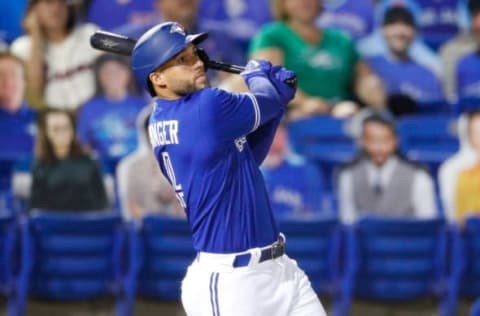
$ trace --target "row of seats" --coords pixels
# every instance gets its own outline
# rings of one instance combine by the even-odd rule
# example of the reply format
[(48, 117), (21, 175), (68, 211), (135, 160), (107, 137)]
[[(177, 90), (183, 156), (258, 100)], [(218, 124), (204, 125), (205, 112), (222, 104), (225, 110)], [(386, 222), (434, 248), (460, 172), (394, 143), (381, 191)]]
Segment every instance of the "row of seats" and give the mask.
[[(135, 297), (165, 300), (179, 300), (181, 282), (187, 267), (195, 257), (188, 224), (185, 220), (152, 215), (145, 218), (140, 228), (135, 228), (133, 224), (124, 222), (119, 215), (112, 212), (98, 212), (77, 214), (46, 212), (35, 212), (30, 216), (17, 218), (7, 214), (0, 218), (0, 290), (8, 299), (8, 315), (24, 315), (28, 297), (64, 301), (91, 299), (108, 295), (116, 298), (117, 315), (133, 315)], [(351, 226), (342, 226), (337, 219), (327, 218), (305, 221), (283, 219), (279, 223), (280, 229), (287, 237), (287, 253), (296, 260), (308, 275), (316, 292), (321, 296), (331, 297), (334, 315), (348, 315), (353, 298), (373, 299), (384, 302), (401, 302), (424, 297), (434, 297), (438, 299), (440, 315), (452, 315), (460, 297), (476, 298), (480, 296), (480, 218), (470, 218), (462, 230), (448, 225), (441, 219), (425, 220), (391, 219), (368, 217)]]
[[(288, 130), (290, 143), (294, 151), (319, 164), (327, 179), (326, 183), (331, 185), (335, 167), (352, 159), (358, 150), (355, 135), (360, 127), (354, 125), (351, 120), (322, 116), (311, 118), (296, 121), (290, 124)], [(432, 175), (436, 179), (438, 169), (441, 163), (459, 150), (460, 144), (457, 134), (457, 117), (450, 115), (440, 115), (416, 115), (404, 117), (398, 120), (397, 129), (400, 151), (410, 159), (424, 164), (428, 168)]]

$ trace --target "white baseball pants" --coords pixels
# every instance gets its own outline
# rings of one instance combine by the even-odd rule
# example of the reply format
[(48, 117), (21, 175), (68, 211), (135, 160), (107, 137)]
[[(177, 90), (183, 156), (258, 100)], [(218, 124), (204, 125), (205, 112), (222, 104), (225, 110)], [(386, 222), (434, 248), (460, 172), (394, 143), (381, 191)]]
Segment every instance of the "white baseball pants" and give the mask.
[(258, 263), (260, 253), (259, 249), (253, 249), (252, 256), (248, 266), (236, 268), (232, 266), (235, 255), (210, 254), (200, 253), (188, 269), (182, 284), (182, 300), (183, 306), (188, 316), (327, 316), (305, 273), (298, 267), (296, 261), (285, 255), (278, 258)]

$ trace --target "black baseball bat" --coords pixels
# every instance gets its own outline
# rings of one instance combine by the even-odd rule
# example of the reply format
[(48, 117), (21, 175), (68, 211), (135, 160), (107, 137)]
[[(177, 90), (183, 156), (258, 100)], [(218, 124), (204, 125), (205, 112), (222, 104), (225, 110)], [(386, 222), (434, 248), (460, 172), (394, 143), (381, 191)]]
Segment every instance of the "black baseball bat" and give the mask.
[[(113, 53), (127, 56), (131, 56), (134, 47), (136, 43), (136, 40), (119, 34), (104, 31), (100, 31), (100, 30), (93, 33), (90, 38), (90, 43), (92, 47), (100, 50)], [(222, 62), (212, 60), (208, 59), (206, 62), (206, 67), (210, 69), (220, 70), (226, 72), (238, 74), (245, 69), (243, 66), (234, 65)]]
[[(128, 37), (123, 35), (99, 30), (93, 33), (90, 38), (90, 43), (92, 47), (100, 50), (113, 53), (127, 56), (131, 56), (132, 52), (137, 40)], [(207, 54), (203, 53), (201, 57), (202, 61), (205, 63), (207, 69), (213, 69), (231, 73), (238, 74), (245, 70), (245, 67), (222, 62), (209, 59)], [(290, 78), (285, 81), (288, 85), (296, 86), (296, 77)]]

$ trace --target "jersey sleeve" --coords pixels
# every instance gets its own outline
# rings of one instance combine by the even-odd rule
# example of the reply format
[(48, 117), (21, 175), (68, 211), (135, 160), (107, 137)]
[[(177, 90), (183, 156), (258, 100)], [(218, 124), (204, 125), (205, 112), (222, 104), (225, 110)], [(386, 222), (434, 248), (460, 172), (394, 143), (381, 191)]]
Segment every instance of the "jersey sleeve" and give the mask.
[(268, 153), (272, 143), (278, 126), (281, 119), (281, 116), (265, 124), (247, 136), (247, 141), (251, 149), (257, 164), (261, 165)]
[(248, 93), (231, 93), (217, 89), (204, 89), (200, 97), (203, 105), (200, 110), (200, 117), (204, 119), (206, 123), (214, 129), (219, 140), (225, 140), (223, 141), (233, 140), (239, 137), (247, 135), (255, 131), (262, 125), (283, 113), (283, 108), (276, 98), (267, 96), (262, 94)]

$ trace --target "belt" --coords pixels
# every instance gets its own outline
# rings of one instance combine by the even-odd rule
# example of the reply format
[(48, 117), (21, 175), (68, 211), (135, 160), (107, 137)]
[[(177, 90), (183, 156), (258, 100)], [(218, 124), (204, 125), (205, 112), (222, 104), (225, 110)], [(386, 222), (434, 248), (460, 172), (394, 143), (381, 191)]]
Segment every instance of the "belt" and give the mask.
[[(286, 244), (283, 235), (280, 235), (277, 241), (270, 246), (261, 249), (261, 254), (258, 263), (260, 263), (269, 260), (275, 259), (284, 255), (286, 251)], [(235, 256), (233, 263), (233, 267), (241, 267), (248, 266), (252, 255), (249, 253), (240, 254)]]

